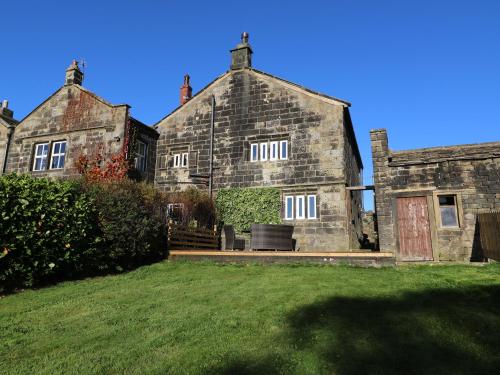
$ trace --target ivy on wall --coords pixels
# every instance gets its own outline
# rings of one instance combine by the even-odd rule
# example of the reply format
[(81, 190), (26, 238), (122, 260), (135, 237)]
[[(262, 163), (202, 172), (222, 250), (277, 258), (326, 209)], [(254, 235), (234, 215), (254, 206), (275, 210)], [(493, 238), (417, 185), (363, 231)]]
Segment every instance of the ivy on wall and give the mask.
[(279, 224), (281, 221), (280, 209), (281, 211), (281, 202), (280, 191), (275, 188), (228, 188), (217, 191), (216, 204), (219, 218), (223, 223), (233, 225), (236, 231), (247, 231), (251, 229), (251, 225), (255, 223), (266, 224)]

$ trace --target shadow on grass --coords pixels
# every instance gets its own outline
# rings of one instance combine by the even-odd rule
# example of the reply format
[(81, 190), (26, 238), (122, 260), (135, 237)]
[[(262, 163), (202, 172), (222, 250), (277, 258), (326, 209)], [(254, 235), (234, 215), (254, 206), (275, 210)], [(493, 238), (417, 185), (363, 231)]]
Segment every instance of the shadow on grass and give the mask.
[(277, 363), (269, 357), (264, 357), (257, 362), (245, 360), (230, 363), (216, 371), (221, 374), (265, 374), (288, 373), (383, 374), (500, 374), (500, 285), (465, 287), (461, 289), (433, 289), (384, 297), (335, 297), (313, 304), (304, 306), (290, 313), (287, 320), (288, 327), (285, 338), (277, 338), (277, 342), (283, 341), (298, 354), (309, 359), (309, 364), (295, 366), (285, 360)]

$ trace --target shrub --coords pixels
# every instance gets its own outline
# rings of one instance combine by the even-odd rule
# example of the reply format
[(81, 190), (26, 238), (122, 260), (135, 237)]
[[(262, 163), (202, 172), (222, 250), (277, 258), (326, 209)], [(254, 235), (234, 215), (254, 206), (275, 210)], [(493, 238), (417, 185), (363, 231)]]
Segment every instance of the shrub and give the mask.
[(275, 188), (229, 188), (218, 191), (216, 199), (216, 203), (219, 219), (225, 224), (230, 224), (234, 226), (237, 231), (250, 230), (252, 224), (256, 223), (269, 224), (279, 224), (281, 221), (280, 214), (281, 206), (280, 191)]
[(5, 175), (0, 178), (0, 292), (22, 287), (28, 287), (52, 281), (131, 269), (140, 265), (161, 259), (166, 255), (166, 197), (149, 186), (127, 180), (95, 183), (84, 180), (60, 180), (36, 179), (26, 175)]
[(216, 220), (216, 212), (215, 205), (213, 201), (206, 192), (194, 187), (190, 187), (185, 190), (180, 192), (169, 193), (166, 199), (167, 199), (168, 203), (181, 205), (175, 214), (175, 219), (184, 225), (189, 225), (194, 221), (196, 222), (197, 226), (205, 228), (212, 228)]
[(94, 246), (94, 235), (97, 229), (96, 214), (91, 198), (81, 193), (78, 184), (73, 181), (53, 181), (45, 179), (35, 179), (25, 175), (4, 175), (0, 179), (0, 291), (22, 286), (32, 286), (44, 280), (49, 280), (64, 275), (72, 276), (80, 270), (75, 265), (80, 264), (83, 253)]
[(166, 255), (166, 197), (151, 186), (126, 180), (103, 183), (83, 183), (83, 190), (92, 197), (97, 212), (100, 233), (96, 239), (99, 243), (99, 247), (88, 249), (86, 258), (89, 263), (88, 267), (105, 271), (128, 269), (160, 259)]

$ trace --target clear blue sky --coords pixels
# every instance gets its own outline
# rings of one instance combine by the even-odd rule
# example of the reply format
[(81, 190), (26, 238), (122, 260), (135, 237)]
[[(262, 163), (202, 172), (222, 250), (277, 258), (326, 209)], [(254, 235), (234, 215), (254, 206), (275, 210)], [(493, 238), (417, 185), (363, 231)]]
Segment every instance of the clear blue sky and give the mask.
[(229, 68), (229, 49), (237, 45), (241, 31), (249, 31), (254, 53), (253, 67), (311, 88), (352, 102), (351, 112), (358, 141), (365, 165), (365, 183), (370, 182), (372, 174), (369, 137), (370, 128), (388, 128), (391, 149), (399, 149), (500, 140), (500, 1), (427, 0), (403, 1), (368, 0), (290, 1), (158, 1), (151, 0), (25, 1), (2, 1), (1, 18), (0, 99), (8, 98), (17, 118), (22, 118), (63, 83), (65, 69), (73, 58), (84, 58), (87, 62), (84, 86), (114, 103), (130, 103), (134, 116), (148, 124), (153, 124), (177, 106), (180, 87), (184, 73), (190, 73), (195, 92)]

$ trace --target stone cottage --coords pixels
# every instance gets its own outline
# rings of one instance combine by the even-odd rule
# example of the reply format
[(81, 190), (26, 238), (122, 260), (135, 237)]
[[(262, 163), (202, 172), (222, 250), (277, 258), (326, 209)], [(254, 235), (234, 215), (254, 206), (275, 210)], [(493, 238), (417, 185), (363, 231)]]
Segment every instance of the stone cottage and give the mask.
[[(4, 172), (30, 173), (36, 176), (65, 177), (73, 176), (78, 174), (76, 162), (80, 156), (94, 157), (99, 154), (106, 160), (125, 149), (127, 156), (135, 158), (135, 170), (142, 179), (153, 181), (156, 152), (156, 140), (158, 136), (155, 130), (145, 125), (130, 115), (130, 106), (125, 104), (115, 105), (111, 104), (82, 86), (84, 75), (75, 60), (66, 71), (65, 84), (24, 118), (17, 123), (10, 121), (14, 126), (10, 142), (7, 148), (7, 136), (1, 135), (0, 151), (4, 149), (3, 155), (7, 154)], [(1, 131), (6, 126), (0, 126)]]
[(373, 161), (377, 219), (378, 217), (379, 242), (381, 251), (393, 251), (399, 261), (440, 260), (462, 261), (477, 259), (481, 257), (476, 214), (500, 209), (500, 142), (398, 151), (390, 151), (386, 129), (371, 130), (372, 157)]
[[(171, 191), (205, 181), (211, 177), (213, 192), (226, 187), (275, 187), (280, 189), (282, 198), (282, 222), (295, 225), (294, 236), (301, 251), (325, 250), (342, 251), (359, 248), (362, 236), (361, 219), (361, 193), (346, 188), (361, 185), (363, 167), (349, 112), (350, 102), (322, 94), (253, 68), (252, 63), (252, 49), (248, 41), (248, 34), (243, 32), (241, 42), (231, 52), (230, 70), (218, 77), (191, 98), (190, 77), (186, 76), (181, 91), (181, 105), (154, 126), (159, 133), (155, 179), (155, 186), (165, 191)], [(213, 119), (213, 164), (210, 153), (212, 115)]]

